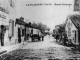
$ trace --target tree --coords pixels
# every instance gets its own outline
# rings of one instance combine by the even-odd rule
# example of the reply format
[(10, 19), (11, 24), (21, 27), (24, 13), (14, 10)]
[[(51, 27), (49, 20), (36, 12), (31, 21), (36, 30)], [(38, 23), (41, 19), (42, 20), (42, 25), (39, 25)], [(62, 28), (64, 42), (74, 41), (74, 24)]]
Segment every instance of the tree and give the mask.
[(58, 32), (62, 34), (65, 30), (65, 27), (61, 26), (60, 26), (58, 30)]
[[(63, 42), (61, 43), (66, 43), (66, 40), (65, 42), (66, 39), (67, 37), (64, 36), (66, 35), (65, 30), (65, 24), (64, 24), (60, 25), (60, 26), (58, 30), (59, 36), (60, 39), (58, 40)], [(64, 37), (66, 38), (64, 39), (63, 36)]]
[(46, 30), (50, 31), (48, 30), (50, 30), (47, 26), (47, 25), (40, 23), (38, 23), (38, 24), (34, 22), (30, 25), (32, 25), (32, 27), (39, 29), (43, 34), (45, 31)]
[(32, 25), (31, 22), (27, 23), (31, 26)]
[(50, 31), (50, 28), (47, 28), (48, 31)]
[(38, 27), (37, 25), (38, 29), (40, 29), (43, 34), (48, 27), (47, 26), (47, 25), (40, 23), (38, 23)]
[(32, 24), (32, 27), (37, 28), (37, 25), (34, 21)]

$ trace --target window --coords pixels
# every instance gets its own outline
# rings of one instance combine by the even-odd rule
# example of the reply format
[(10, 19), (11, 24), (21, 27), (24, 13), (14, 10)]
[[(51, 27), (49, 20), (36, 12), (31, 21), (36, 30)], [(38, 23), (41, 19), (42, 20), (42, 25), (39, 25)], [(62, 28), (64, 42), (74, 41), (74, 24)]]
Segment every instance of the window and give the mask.
[(11, 20), (9, 22), (9, 36), (14, 36), (14, 22), (15, 21)]
[(71, 28), (68, 28), (68, 36), (71, 36)]
[(67, 28), (70, 28), (70, 24), (71, 25), (69, 21), (67, 24)]
[(71, 25), (72, 27), (72, 23), (71, 21)]
[(76, 43), (76, 31), (74, 30), (72, 31), (74, 36), (73, 37), (74, 42)]
[(23, 28), (22, 30), (22, 36), (24, 36), (24, 32), (25, 32)]

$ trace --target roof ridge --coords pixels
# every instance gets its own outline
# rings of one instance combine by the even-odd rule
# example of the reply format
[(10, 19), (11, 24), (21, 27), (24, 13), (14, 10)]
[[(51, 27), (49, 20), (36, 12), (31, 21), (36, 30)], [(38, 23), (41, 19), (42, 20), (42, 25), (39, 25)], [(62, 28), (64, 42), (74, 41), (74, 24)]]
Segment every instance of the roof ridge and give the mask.
[(73, 23), (76, 27), (80, 27), (80, 15), (76, 14), (78, 15), (72, 15), (69, 17)]

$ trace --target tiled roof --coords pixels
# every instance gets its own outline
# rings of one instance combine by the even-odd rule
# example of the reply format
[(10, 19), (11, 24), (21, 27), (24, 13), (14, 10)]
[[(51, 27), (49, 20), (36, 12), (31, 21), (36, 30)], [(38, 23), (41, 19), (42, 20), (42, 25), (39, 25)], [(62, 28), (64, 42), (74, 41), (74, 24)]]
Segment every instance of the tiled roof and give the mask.
[(71, 20), (76, 27), (76, 28), (80, 28), (80, 15), (79, 14), (76, 14), (69, 16), (69, 20), (70, 18)]

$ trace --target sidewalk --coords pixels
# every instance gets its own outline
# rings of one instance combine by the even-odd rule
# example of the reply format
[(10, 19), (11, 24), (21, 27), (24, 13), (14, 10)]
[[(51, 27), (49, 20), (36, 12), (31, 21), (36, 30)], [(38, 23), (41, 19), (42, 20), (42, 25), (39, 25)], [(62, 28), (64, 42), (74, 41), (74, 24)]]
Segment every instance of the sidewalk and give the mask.
[(0, 50), (0, 56), (11, 51), (16, 50), (22, 47), (29, 42), (26, 41), (24, 42), (23, 42), (12, 45), (4, 47), (1, 47)]

